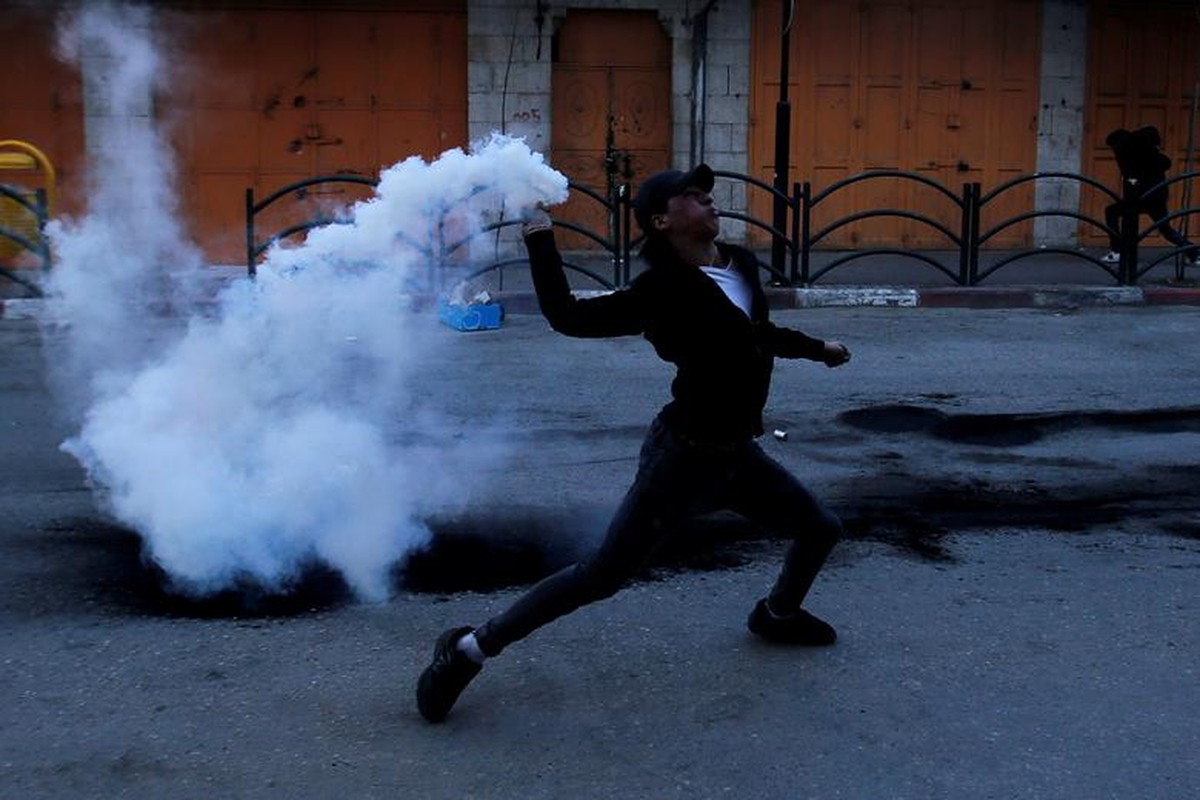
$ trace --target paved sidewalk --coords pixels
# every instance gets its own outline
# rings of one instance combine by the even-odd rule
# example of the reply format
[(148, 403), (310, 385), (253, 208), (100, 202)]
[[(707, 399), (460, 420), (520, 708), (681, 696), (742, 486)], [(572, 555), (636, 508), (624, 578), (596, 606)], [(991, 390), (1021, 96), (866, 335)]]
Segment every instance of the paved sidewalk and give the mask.
[[(994, 271), (979, 286), (961, 287), (949, 276), (917, 258), (870, 256), (847, 263), (821, 276), (811, 286), (767, 288), (772, 308), (862, 307), (1005, 308), (1067, 308), (1152, 305), (1200, 305), (1200, 267), (1178, 267), (1172, 259), (1159, 264), (1140, 277), (1137, 286), (1122, 286), (1099, 266), (1069, 254), (1051, 253), (1016, 260)], [(472, 292), (487, 291), (504, 303), (506, 310), (515, 313), (537, 313), (537, 306), (526, 266), (518, 265), (487, 273), (469, 282)], [(581, 292), (605, 290), (579, 268), (612, 282), (613, 268), (610, 259), (591, 253), (567, 253), (572, 286)], [(17, 318), (36, 315), (41, 300), (25, 297), (23, 288), (0, 280), (0, 317)], [(244, 267), (213, 267), (213, 287), (245, 277)], [(953, 252), (920, 253), (954, 272)], [(814, 257), (813, 271), (819, 270), (832, 259), (847, 255), (843, 252), (821, 252)], [(980, 269), (985, 270), (1009, 253), (987, 253)], [(760, 251), (759, 258), (768, 263), (771, 254)], [(1160, 253), (1149, 249), (1145, 257), (1155, 259)], [(634, 274), (641, 266), (635, 259)]]

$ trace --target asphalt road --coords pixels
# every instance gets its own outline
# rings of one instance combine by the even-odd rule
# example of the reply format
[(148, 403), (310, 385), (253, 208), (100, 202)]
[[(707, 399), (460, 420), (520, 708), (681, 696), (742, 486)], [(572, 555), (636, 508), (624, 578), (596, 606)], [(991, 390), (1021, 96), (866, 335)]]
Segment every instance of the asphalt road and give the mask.
[(30, 319), (0, 319), (0, 685), (0, 798), (560, 798), (1186, 798), (1200, 795), (1200, 625), (1200, 404), (1196, 386), (1200, 317), (1194, 308), (1075, 310), (826, 309), (777, 313), (777, 320), (850, 345), (855, 359), (844, 369), (781, 363), (768, 412), (768, 448), (844, 516), (850, 533), (813, 591), (812, 607), (840, 629), (835, 648), (801, 652), (764, 646), (746, 634), (744, 616), (772, 579), (783, 544), (725, 519), (708, 520), (628, 590), (545, 629), (490, 663), (443, 726), (428, 726), (417, 716), (411, 691), (437, 634), (451, 624), (478, 622), (513, 599), (524, 583), (587, 550), (628, 484), (644, 427), (665, 397), (669, 374), (641, 340), (579, 341), (552, 335), (538, 317), (511, 316), (497, 333), (435, 332), (420, 382), (441, 420), (427, 436), (478, 443), (489, 455), (464, 487), (462, 505), (431, 521), (435, 545), (411, 559), (388, 603), (353, 604), (327, 576), (316, 575), (287, 599), (234, 594), (195, 602), (165, 594), (157, 573), (139, 560), (139, 538), (100, 513), (78, 467), (56, 447), (73, 429), (57, 417), (47, 391), (37, 324)]

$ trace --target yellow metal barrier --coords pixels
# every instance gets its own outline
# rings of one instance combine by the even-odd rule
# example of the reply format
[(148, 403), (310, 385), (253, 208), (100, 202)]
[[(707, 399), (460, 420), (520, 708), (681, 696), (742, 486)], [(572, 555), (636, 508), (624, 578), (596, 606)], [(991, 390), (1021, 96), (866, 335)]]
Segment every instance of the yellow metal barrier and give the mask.
[[(46, 196), (46, 215), (50, 216), (55, 190), (55, 171), (48, 157), (32, 144), (17, 140), (1, 140), (0, 145), (0, 182), (22, 193), (23, 197), (31, 203), (36, 202), (36, 191), (43, 188)], [(0, 226), (22, 236), (36, 245), (41, 246), (41, 231), (37, 215), (12, 198), (0, 195)], [(0, 260), (11, 260), (25, 249), (14, 240), (0, 235)]]

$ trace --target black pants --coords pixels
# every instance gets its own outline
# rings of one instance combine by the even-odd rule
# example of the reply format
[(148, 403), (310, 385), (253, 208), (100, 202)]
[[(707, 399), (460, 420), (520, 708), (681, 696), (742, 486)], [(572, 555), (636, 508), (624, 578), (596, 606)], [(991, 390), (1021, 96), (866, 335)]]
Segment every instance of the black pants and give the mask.
[[(1138, 206), (1139, 214), (1146, 214), (1153, 220), (1163, 220), (1156, 225), (1158, 232), (1166, 239), (1176, 247), (1191, 247), (1191, 242), (1183, 236), (1165, 219), (1169, 213), (1167, 206), (1167, 197), (1144, 197)], [(1105, 211), (1106, 223), (1110, 229), (1117, 230), (1122, 212), (1122, 203), (1118, 202), (1107, 206)], [(1110, 234), (1110, 249), (1114, 251), (1120, 251), (1120, 241)]]
[(751, 440), (723, 450), (686, 445), (656, 418), (642, 446), (637, 476), (610, 524), (604, 541), (590, 557), (541, 580), (507, 610), (476, 629), (476, 638), (484, 654), (492, 656), (546, 624), (586, 604), (609, 597), (627, 584), (687, 518), (722, 510), (731, 510), (762, 526), (785, 534), (793, 539), (770, 597), (773, 608), (783, 614), (799, 607), (842, 531), (841, 523), (800, 482)]

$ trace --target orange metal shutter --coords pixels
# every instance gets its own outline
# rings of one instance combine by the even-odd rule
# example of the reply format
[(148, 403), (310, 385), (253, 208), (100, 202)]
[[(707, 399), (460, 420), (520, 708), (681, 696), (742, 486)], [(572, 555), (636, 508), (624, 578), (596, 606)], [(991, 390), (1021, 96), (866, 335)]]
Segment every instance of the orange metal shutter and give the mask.
[[(964, 0), (960, 2), (880, 0), (846, 3), (839, 0), (798, 0), (791, 40), (789, 95), (792, 110), (790, 182), (809, 180), (816, 191), (863, 171), (883, 169), (918, 173), (940, 183), (958, 195), (967, 181), (992, 186), (1035, 167), (1040, 27), (1039, 3), (1028, 0)], [(753, 38), (750, 160), (752, 173), (770, 184), (774, 179), (775, 106), (779, 95), (781, 0), (763, 0), (756, 5)], [(957, 231), (959, 213), (932, 190), (914, 182), (888, 179), (856, 184), (815, 209), (814, 222), (817, 228), (848, 214), (875, 208), (902, 208), (929, 216)], [(929, 248), (949, 246), (944, 237), (924, 225), (898, 218), (869, 219), (842, 230), (820, 244), (834, 247), (895, 246)], [(750, 213), (761, 219), (770, 219), (770, 199), (765, 193), (752, 192)], [(1008, 246), (1029, 241), (1031, 228), (1023, 224), (993, 243)], [(1008, 199), (1032, 207), (1032, 191)]]
[[(1163, 141), (1163, 150), (1174, 162), (1169, 178), (1189, 169), (1189, 144), (1192, 154), (1191, 169), (1196, 171), (1200, 121), (1193, 118), (1193, 96), (1200, 93), (1200, 25), (1190, 5), (1106, 0), (1094, 3), (1090, 12), (1087, 106), (1085, 110), (1084, 173), (1120, 192), (1120, 174), (1105, 138), (1117, 128), (1135, 129), (1149, 124), (1158, 127)], [(1103, 220), (1108, 198), (1093, 189), (1083, 188), (1081, 205), (1084, 215)], [(1168, 207), (1174, 213), (1186, 199), (1193, 205), (1200, 204), (1200, 191), (1184, 184), (1173, 184)], [(1080, 240), (1087, 245), (1108, 246), (1107, 236), (1092, 225), (1080, 224)], [(1176, 228), (1186, 227), (1193, 240), (1200, 229), (1200, 220), (1177, 221)], [(1167, 244), (1154, 234), (1145, 241), (1150, 247)], [(1141, 226), (1149, 225), (1149, 220), (1142, 216)]]
[[(413, 154), (432, 159), (448, 148), (467, 145), (466, 52), (465, 3), (415, 3), (387, 9), (339, 10), (335, 7), (286, 10), (246, 8), (198, 13), (185, 25), (188, 84), (160, 98), (161, 115), (175, 124), (185, 212), (194, 236), (214, 263), (244, 262), (244, 191), (252, 186), (259, 198), (295, 180), (321, 175), (340, 174), (376, 177), (380, 169)], [(321, 210), (334, 210), (368, 194), (361, 187), (323, 186), (301, 192), (273, 207), (259, 222), (262, 231), (276, 230)]]
[[(670, 43), (655, 12), (571, 10), (557, 33), (552, 78), (552, 125), (551, 154), (554, 165), (572, 180), (607, 196), (615, 185), (638, 181), (669, 165), (671, 128)], [(602, 208), (593, 201), (575, 198), (556, 214), (605, 236), (608, 222)], [(564, 231), (560, 243), (566, 250), (595, 246), (584, 237)]]

